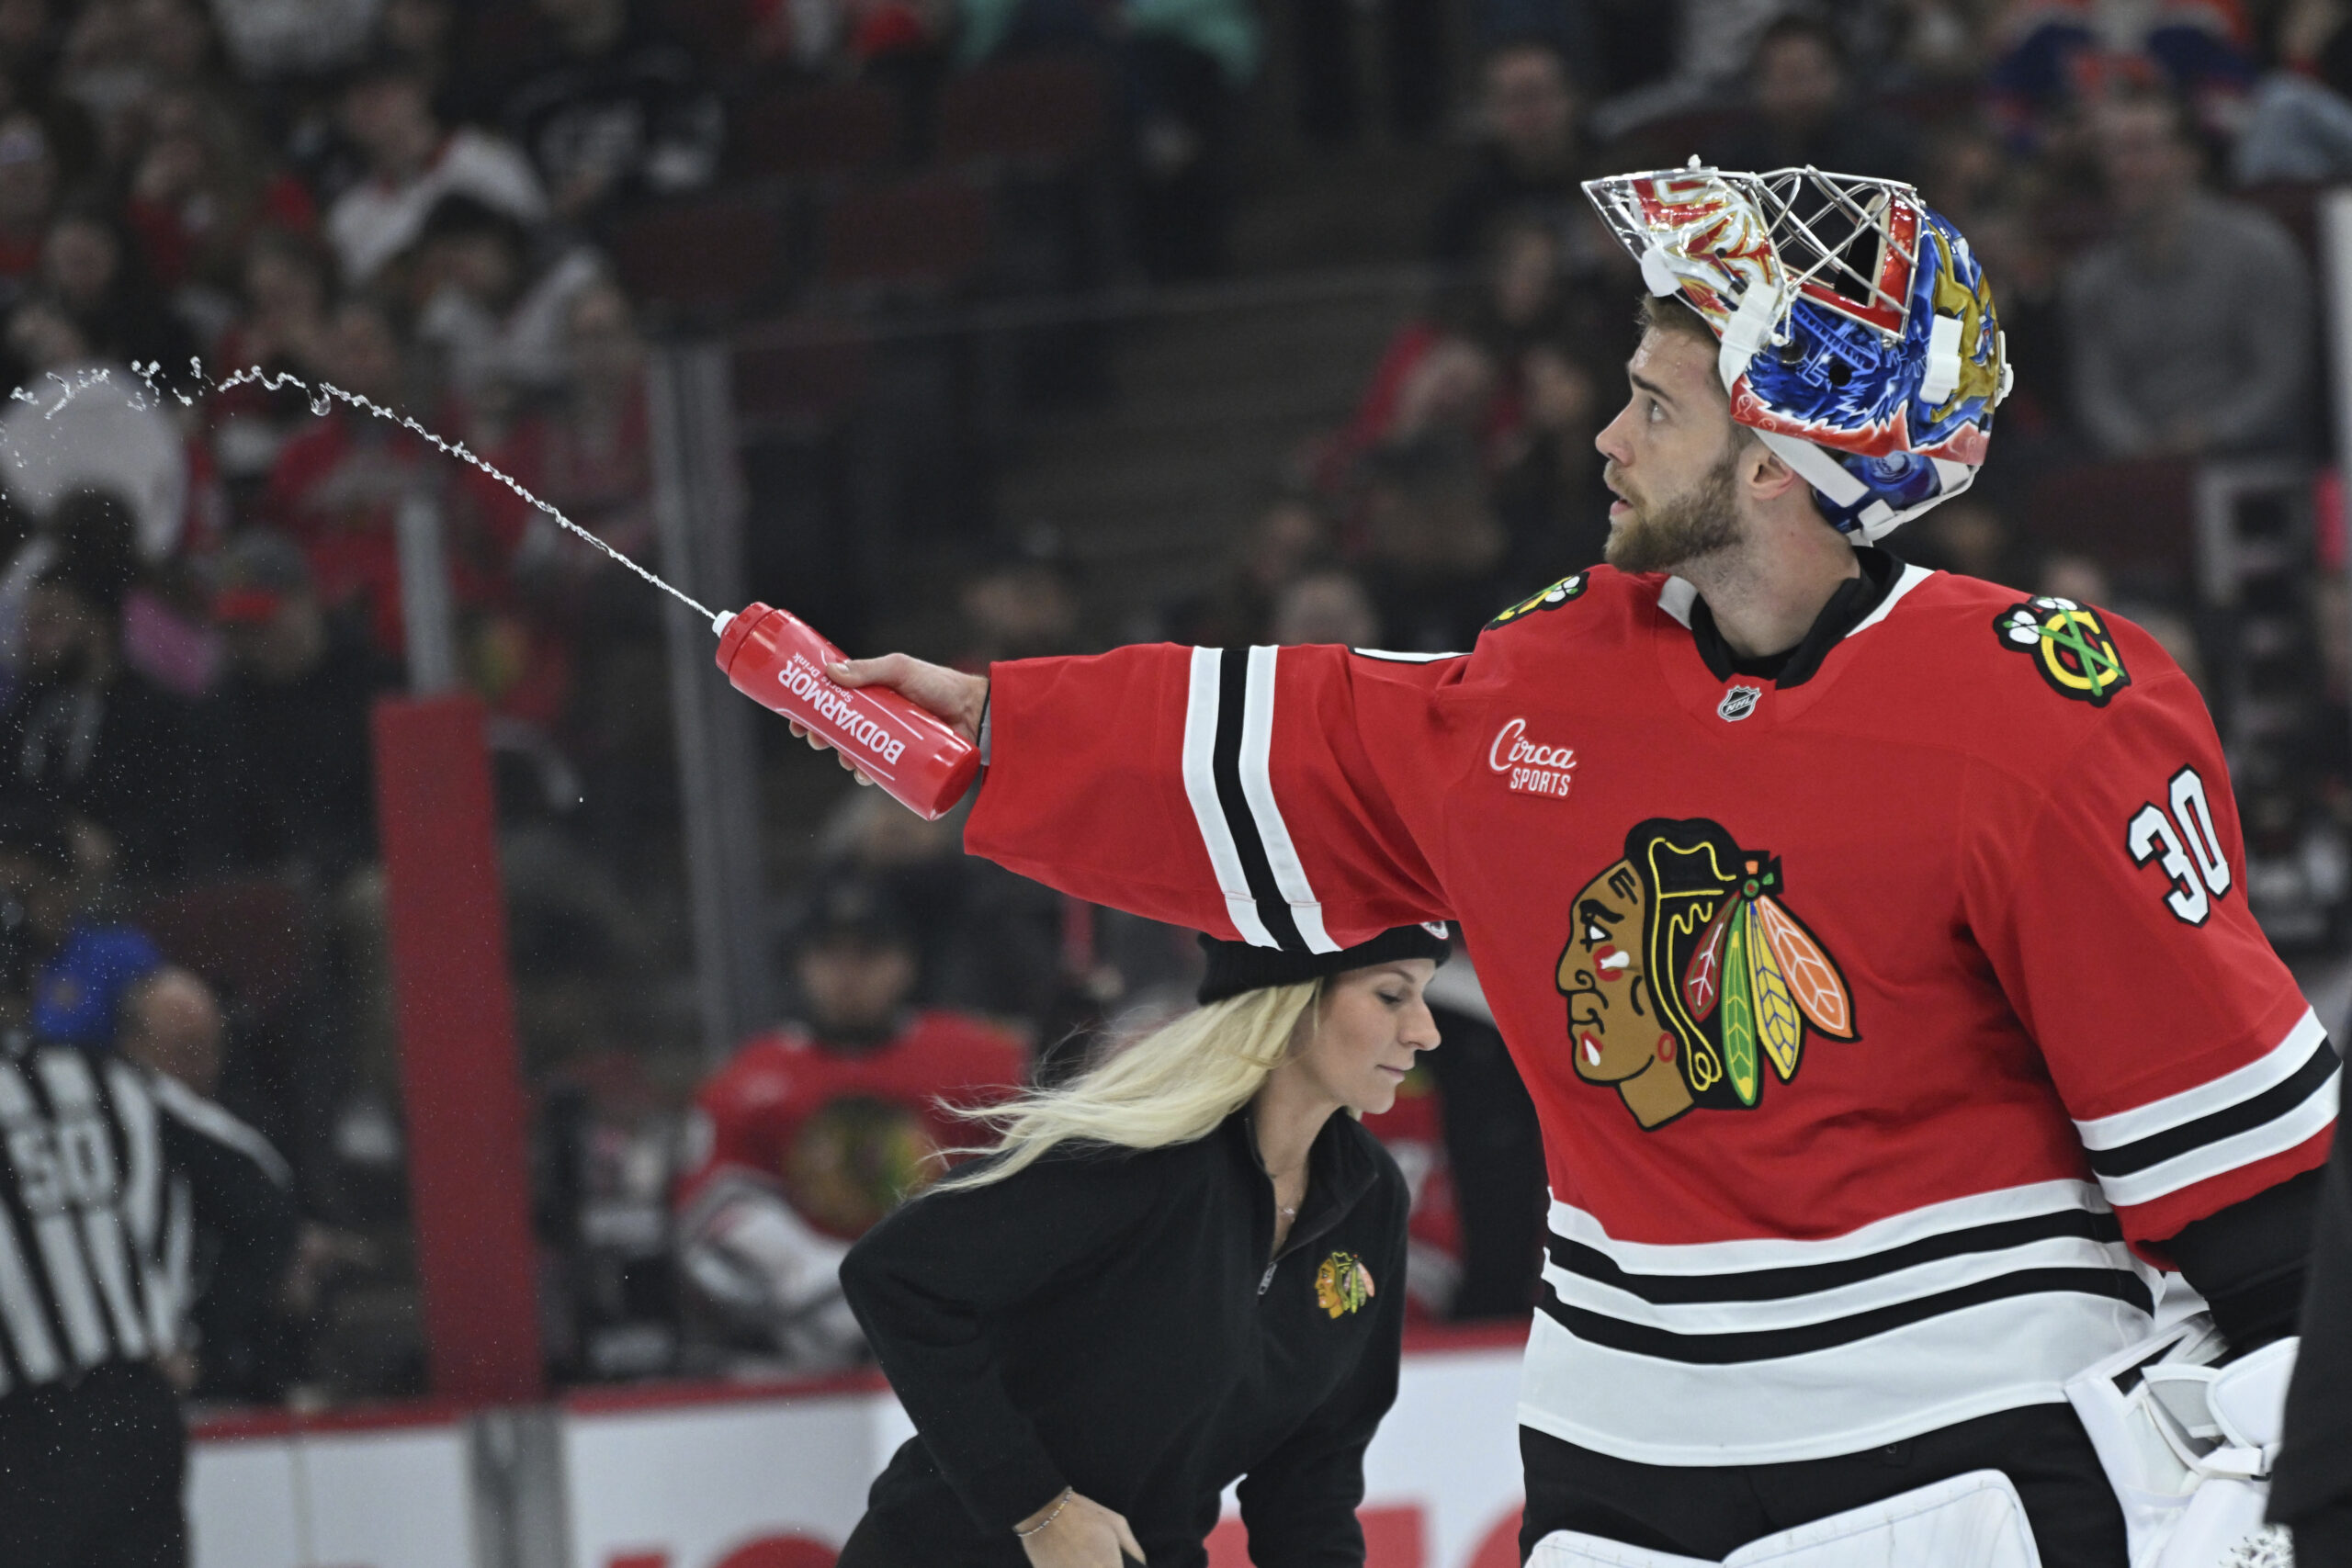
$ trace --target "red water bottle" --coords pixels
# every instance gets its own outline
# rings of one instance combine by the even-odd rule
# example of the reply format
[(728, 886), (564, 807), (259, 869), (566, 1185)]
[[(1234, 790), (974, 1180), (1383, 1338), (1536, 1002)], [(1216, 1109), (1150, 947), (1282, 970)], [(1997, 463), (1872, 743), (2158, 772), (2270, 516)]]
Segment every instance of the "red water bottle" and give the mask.
[(826, 674), (826, 665), (845, 660), (847, 656), (795, 615), (755, 603), (724, 621), (716, 660), (737, 690), (810, 731), (831, 746), (889, 795), (927, 819), (935, 819), (953, 807), (968, 790), (981, 766), (977, 747), (939, 718), (891, 690), (842, 688)]

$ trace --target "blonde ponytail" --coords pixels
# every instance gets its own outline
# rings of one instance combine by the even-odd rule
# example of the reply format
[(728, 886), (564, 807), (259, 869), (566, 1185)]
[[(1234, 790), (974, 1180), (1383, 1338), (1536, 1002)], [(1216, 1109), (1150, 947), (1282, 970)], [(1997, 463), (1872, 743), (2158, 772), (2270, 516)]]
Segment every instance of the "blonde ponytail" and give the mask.
[(996, 1130), (998, 1141), (979, 1153), (994, 1157), (966, 1166), (934, 1184), (933, 1191), (977, 1188), (1010, 1178), (1064, 1143), (1082, 1142), (1142, 1150), (1183, 1144), (1204, 1137), (1250, 1100), (1285, 1056), (1298, 1024), (1319, 998), (1320, 980), (1252, 990), (1197, 1009), (1139, 1038), (1061, 1087), (1026, 1091), (1003, 1105), (964, 1114)]

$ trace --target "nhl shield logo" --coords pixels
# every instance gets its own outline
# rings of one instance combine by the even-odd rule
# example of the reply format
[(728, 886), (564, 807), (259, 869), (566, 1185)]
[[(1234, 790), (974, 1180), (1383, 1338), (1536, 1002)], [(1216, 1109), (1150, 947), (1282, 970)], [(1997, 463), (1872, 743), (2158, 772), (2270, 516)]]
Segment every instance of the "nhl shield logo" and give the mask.
[(1738, 684), (1728, 689), (1719, 704), (1716, 711), (1719, 717), (1726, 722), (1737, 722), (1752, 715), (1759, 705), (1763, 694), (1760, 687), (1749, 684)]

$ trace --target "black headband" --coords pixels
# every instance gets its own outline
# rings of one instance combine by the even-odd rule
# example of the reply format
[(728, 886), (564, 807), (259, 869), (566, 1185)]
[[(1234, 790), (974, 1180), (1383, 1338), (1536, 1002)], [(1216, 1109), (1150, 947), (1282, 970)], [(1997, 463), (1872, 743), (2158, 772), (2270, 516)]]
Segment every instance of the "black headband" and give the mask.
[(1426, 958), (1443, 964), (1452, 948), (1442, 925), (1414, 925), (1391, 929), (1356, 946), (1323, 953), (1297, 952), (1216, 940), (1204, 934), (1198, 937), (1208, 964), (1195, 999), (1203, 1006), (1250, 991), (1306, 982), (1352, 970), (1408, 959)]

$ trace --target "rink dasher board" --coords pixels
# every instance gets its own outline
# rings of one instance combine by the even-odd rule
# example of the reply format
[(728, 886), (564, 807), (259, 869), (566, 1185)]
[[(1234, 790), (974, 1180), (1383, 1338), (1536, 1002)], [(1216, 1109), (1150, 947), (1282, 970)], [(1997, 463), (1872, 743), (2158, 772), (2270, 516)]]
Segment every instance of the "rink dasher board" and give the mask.
[[(870, 1482), (912, 1427), (879, 1379), (859, 1376), (817, 1383), (676, 1385), (577, 1393), (557, 1406), (562, 1495), (540, 1516), (564, 1521), (560, 1560), (571, 1568), (819, 1568), (855, 1525)], [(197, 1568), (492, 1568), (475, 1540), (467, 1429), (461, 1415), (392, 1414), (376, 1427), (364, 1416), (340, 1418), (334, 1430), (219, 1432), (201, 1427), (192, 1454), (190, 1496)], [(1364, 1518), (1373, 1568), (1515, 1568), (1520, 1483), (1515, 1417), (1521, 1333), (1517, 1330), (1418, 1336), (1402, 1369), (1398, 1401), (1367, 1455)], [(1211, 1542), (1212, 1568), (1248, 1568), (1239, 1521), (1229, 1517)]]

